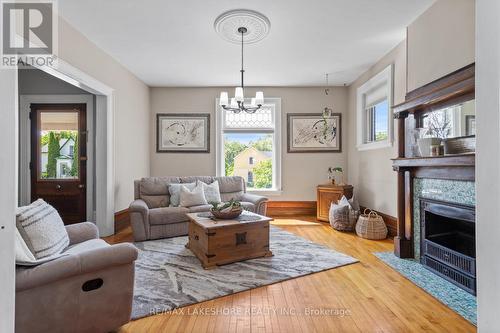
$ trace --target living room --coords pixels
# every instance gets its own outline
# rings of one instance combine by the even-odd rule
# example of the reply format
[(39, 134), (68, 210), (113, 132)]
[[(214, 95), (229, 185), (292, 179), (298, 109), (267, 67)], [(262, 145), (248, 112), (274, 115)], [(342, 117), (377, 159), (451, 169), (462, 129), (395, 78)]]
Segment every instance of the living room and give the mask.
[(273, 1), (203, 3), (195, 0), (160, 3), (77, 1), (2, 2), (4, 39), (13, 39), (2, 48), (1, 99), (6, 110), (1, 132), (7, 144), (2, 159), (2, 209), (8, 217), (0, 224), (2, 287), (0, 332), (234, 332), (430, 331), (445, 332), (495, 332), (500, 329), (495, 317), (500, 300), (498, 261), (494, 257), (499, 228), (493, 207), (498, 205), (498, 156), (493, 149), (499, 138), (498, 17), (500, 4), (486, 0)]

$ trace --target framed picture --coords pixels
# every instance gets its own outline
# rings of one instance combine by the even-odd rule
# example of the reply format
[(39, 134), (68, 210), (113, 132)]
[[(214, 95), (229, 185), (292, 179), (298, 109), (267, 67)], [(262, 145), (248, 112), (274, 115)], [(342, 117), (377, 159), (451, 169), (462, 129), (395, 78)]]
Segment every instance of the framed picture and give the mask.
[(296, 114), (287, 114), (287, 153), (327, 152), (341, 152), (341, 113), (333, 113), (325, 118), (322, 113), (298, 113)]
[(184, 114), (173, 113), (169, 114), (157, 114), (157, 153), (183, 153), (187, 152), (192, 153), (209, 153), (210, 149), (210, 114), (206, 113), (200, 114)]
[(467, 115), (465, 116), (466, 126), (466, 136), (476, 135), (475, 120), (475, 115)]

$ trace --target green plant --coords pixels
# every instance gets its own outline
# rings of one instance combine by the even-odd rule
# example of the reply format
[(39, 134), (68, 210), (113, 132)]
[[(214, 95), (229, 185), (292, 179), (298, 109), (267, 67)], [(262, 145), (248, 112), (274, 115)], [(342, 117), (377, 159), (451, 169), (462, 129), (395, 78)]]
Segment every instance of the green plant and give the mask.
[(210, 202), (210, 203), (212, 206), (211, 210), (215, 211), (232, 210), (236, 208), (240, 208), (242, 206), (241, 205), (240, 201), (232, 199), (228, 202), (223, 204), (215, 202)]
[(47, 169), (47, 178), (56, 178), (57, 159), (60, 155), (60, 150), (59, 141), (54, 132), (51, 131), (49, 134), (48, 142), (48, 146)]
[(73, 155), (73, 159), (71, 167), (71, 176), (76, 177), (78, 177), (79, 161), (78, 135), (75, 135), (74, 140)]
[(272, 186), (272, 162), (270, 159), (266, 160), (265, 160), (258, 163), (253, 170), (254, 176), (254, 186), (257, 188), (271, 188)]

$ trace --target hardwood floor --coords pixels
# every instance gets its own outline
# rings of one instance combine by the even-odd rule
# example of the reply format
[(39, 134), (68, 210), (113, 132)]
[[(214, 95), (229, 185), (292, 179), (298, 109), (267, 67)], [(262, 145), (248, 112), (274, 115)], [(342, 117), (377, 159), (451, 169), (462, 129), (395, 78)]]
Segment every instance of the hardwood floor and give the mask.
[[(300, 217), (276, 219), (273, 224), (298, 235), (359, 259), (358, 263), (266, 286), (185, 307), (174, 313), (157, 315), (130, 322), (118, 330), (119, 333), (140, 332), (282, 332), (286, 333), (295, 332), (475, 332), (477, 328), (378, 259), (371, 253), (382, 251), (393, 251), (392, 240), (378, 241), (370, 241), (359, 238), (354, 234), (338, 232), (309, 216)], [(131, 230), (129, 226), (117, 235), (105, 238), (110, 243), (131, 241)]]

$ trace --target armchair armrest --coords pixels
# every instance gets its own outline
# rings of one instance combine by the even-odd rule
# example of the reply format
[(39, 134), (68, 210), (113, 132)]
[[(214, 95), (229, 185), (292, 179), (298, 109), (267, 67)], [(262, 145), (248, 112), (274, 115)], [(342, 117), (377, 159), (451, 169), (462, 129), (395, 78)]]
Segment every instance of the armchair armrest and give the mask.
[(130, 204), (129, 209), (131, 223), (133, 235), (135, 241), (143, 241), (149, 238), (149, 228), (150, 230), (149, 221), (149, 209), (145, 201), (140, 199), (136, 199)]
[(91, 239), (95, 239), (99, 237), (98, 230), (97, 226), (91, 222), (83, 222), (75, 224), (69, 225), (65, 227), (69, 237), (70, 245), (72, 245), (86, 241)]
[(248, 193), (244, 193), (241, 198), (241, 202), (242, 201), (250, 202), (254, 204), (256, 208), (256, 213), (263, 215), (267, 214), (266, 213), (266, 209), (268, 198), (263, 196)]
[(133, 263), (136, 259), (138, 254), (137, 248), (130, 243), (123, 243), (94, 249), (75, 254), (66, 255), (56, 259), (31, 268), (18, 268), (16, 271), (16, 291), (20, 291), (79, 275), (90, 273), (116, 266)]
[(136, 199), (130, 204), (129, 209), (130, 212), (138, 212), (142, 214), (147, 215), (149, 214), (149, 209), (145, 201), (141, 199)]

